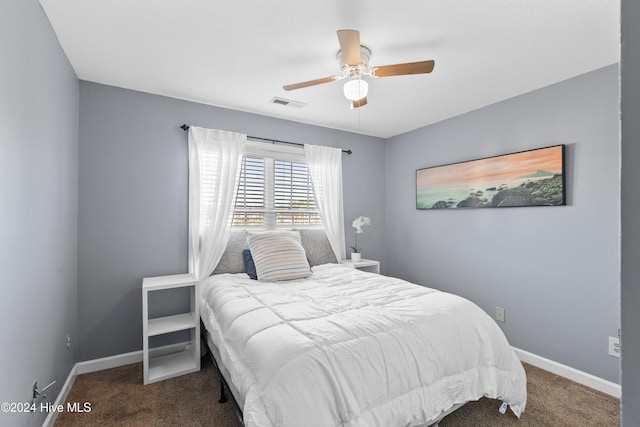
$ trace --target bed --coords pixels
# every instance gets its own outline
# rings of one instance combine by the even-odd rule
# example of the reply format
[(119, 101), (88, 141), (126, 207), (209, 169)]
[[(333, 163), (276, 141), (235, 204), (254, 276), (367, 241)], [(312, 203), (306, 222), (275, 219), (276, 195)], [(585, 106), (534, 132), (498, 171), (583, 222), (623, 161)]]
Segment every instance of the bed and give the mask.
[(244, 270), (245, 238), (240, 232), (233, 236), (215, 273), (200, 283), (200, 308), (208, 345), (219, 369), (240, 408), (245, 426), (413, 426), (432, 425), (459, 406), (484, 396), (501, 400), (519, 418), (526, 406), (526, 377), (523, 367), (495, 322), (480, 308), (464, 298), (394, 278), (361, 271), (330, 262), (332, 254), (322, 233), (301, 231), (301, 241), (310, 269), (308, 276), (282, 281), (252, 280)]

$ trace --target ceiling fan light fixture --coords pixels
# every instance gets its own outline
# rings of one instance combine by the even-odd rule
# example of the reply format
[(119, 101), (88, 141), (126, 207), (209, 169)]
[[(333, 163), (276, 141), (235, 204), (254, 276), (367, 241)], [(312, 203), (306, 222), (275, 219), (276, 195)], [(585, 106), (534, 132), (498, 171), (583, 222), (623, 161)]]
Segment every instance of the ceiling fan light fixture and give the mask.
[(367, 96), (368, 92), (368, 84), (365, 80), (359, 79), (352, 79), (345, 83), (344, 88), (344, 94), (346, 98), (352, 101), (356, 101), (361, 99)]

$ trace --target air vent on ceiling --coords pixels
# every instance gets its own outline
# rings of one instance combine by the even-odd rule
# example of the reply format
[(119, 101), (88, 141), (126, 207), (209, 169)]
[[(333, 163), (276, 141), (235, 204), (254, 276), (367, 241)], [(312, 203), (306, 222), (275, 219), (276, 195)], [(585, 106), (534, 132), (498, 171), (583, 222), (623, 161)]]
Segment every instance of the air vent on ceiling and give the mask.
[(300, 102), (286, 99), (277, 97), (275, 97), (271, 99), (270, 103), (278, 105), (296, 108), (302, 108), (306, 106), (307, 104)]

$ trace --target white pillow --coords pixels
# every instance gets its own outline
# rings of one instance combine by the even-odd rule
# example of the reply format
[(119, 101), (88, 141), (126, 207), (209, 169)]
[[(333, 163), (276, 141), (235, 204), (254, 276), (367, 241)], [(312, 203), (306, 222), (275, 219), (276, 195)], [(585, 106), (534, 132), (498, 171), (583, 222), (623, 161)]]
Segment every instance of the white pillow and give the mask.
[(303, 246), (302, 248), (300, 233), (296, 231), (278, 231), (254, 232), (248, 232), (247, 239), (250, 251), (255, 264), (258, 280), (265, 281), (278, 281), (298, 279), (311, 275), (311, 271)]

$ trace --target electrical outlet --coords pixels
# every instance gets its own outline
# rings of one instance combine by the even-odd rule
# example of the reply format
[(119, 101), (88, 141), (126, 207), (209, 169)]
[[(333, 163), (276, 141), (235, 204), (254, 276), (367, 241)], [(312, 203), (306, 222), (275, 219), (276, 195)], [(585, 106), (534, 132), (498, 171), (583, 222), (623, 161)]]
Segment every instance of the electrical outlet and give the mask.
[(500, 322), (505, 322), (505, 309), (501, 307), (496, 307), (495, 315), (495, 319)]
[(609, 355), (620, 358), (621, 348), (620, 341), (618, 337), (611, 337), (610, 335), (609, 340)]
[(71, 336), (68, 334), (66, 338), (66, 349), (67, 351), (70, 350), (71, 346)]

